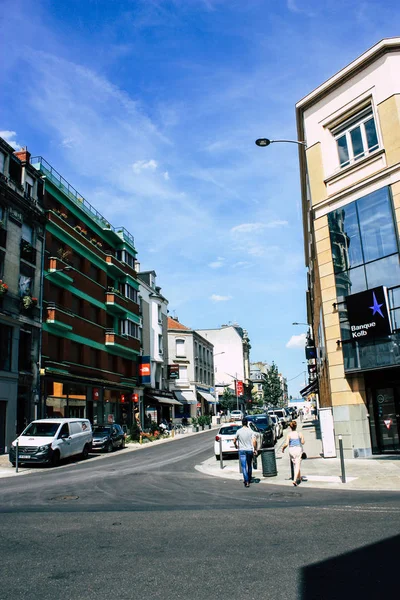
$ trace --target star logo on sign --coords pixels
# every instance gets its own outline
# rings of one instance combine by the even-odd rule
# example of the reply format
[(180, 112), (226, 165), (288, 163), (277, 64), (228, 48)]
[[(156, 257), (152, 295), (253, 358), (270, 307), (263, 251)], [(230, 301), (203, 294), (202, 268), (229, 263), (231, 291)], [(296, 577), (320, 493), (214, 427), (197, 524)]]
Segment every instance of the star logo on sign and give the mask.
[(379, 304), (377, 300), (374, 291), (373, 294), (373, 306), (369, 307), (373, 312), (372, 316), (373, 316), (377, 313), (384, 318), (384, 316), (381, 310), (382, 305), (383, 307), (383, 303), (381, 304)]

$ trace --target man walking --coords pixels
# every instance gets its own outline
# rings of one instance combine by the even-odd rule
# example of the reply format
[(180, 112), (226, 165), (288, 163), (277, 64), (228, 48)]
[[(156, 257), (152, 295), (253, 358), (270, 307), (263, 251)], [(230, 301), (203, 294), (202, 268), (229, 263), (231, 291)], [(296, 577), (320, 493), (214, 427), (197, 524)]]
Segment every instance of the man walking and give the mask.
[(238, 449), (239, 459), (241, 465), (244, 481), (244, 486), (249, 488), (252, 476), (252, 463), (254, 454), (257, 455), (257, 443), (256, 438), (252, 430), (248, 426), (248, 421), (246, 417), (242, 421), (242, 427), (237, 430), (234, 440), (234, 446)]

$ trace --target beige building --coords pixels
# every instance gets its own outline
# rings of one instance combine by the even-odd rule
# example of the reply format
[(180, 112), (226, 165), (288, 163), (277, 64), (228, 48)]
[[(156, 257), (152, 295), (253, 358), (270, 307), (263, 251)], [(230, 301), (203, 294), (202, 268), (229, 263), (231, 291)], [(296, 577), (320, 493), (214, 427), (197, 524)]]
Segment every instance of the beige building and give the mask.
[(371, 454), (400, 452), (400, 277), (399, 254), (400, 186), (400, 38), (383, 39), (296, 104), (298, 139), (306, 141), (306, 149), (299, 145), (306, 264), (308, 268), (308, 320), (312, 326), (317, 353), (320, 407), (332, 406), (336, 437), (342, 433), (346, 455), (350, 457), (367, 456)]

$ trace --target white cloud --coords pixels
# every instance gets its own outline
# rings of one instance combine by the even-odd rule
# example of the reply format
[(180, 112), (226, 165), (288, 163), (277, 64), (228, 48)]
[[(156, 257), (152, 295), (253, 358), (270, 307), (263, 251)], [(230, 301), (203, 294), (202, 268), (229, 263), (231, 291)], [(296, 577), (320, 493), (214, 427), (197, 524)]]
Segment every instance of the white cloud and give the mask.
[(216, 269), (222, 267), (224, 264), (225, 259), (222, 257), (217, 257), (217, 259), (209, 264), (208, 266), (211, 268)]
[(251, 266), (251, 263), (247, 261), (238, 261), (240, 262), (236, 262), (233, 266), (235, 268), (243, 268)]
[(214, 302), (221, 302), (230, 300), (233, 297), (229, 296), (223, 296), (214, 294), (209, 298)]
[(260, 222), (250, 223), (244, 223), (231, 228), (230, 232), (233, 234), (243, 234), (260, 232), (268, 228), (275, 228), (288, 225), (288, 222), (285, 220), (274, 220), (264, 223)]
[(72, 148), (73, 146), (74, 140), (75, 142), (74, 138), (68, 137), (64, 139), (63, 139), (61, 143), (61, 146), (65, 148)]
[(314, 17), (315, 15), (312, 11), (308, 10), (305, 8), (301, 8), (297, 6), (297, 2), (294, 0), (287, 0), (287, 6), (289, 11), (295, 13), (300, 14), (304, 14), (309, 17)]
[(306, 344), (306, 333), (303, 333), (299, 335), (293, 335), (288, 342), (287, 341), (286, 347), (292, 349), (304, 349), (304, 348)]
[(18, 143), (15, 139), (16, 135), (17, 135), (15, 131), (3, 130), (5, 131), (0, 131), (0, 137), (1, 137), (10, 145), (14, 148), (17, 149), (21, 148), (21, 144)]
[(234, 227), (230, 230), (232, 234), (235, 234), (252, 233), (256, 231), (259, 231), (265, 228), (265, 224), (261, 223), (244, 223)]
[(139, 174), (140, 173), (144, 170), (149, 170), (154, 171), (156, 170), (158, 166), (157, 162), (153, 159), (152, 159), (148, 161), (142, 160), (136, 161), (132, 166), (133, 169), (135, 173)]
[(168, 171), (165, 171), (163, 174), (164, 179), (167, 181), (171, 178), (170, 177)]

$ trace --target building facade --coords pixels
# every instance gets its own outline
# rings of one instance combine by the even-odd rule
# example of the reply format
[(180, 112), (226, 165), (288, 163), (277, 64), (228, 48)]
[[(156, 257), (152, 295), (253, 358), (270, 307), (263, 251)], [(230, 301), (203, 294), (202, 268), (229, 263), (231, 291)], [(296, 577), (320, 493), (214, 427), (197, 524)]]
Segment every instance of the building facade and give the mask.
[(212, 415), (215, 408), (213, 344), (197, 332), (186, 327), (175, 318), (168, 317), (168, 339), (169, 367), (171, 386), (176, 398), (182, 405), (175, 407), (175, 418), (194, 417), (201, 415)]
[(144, 413), (157, 423), (164, 419), (168, 422), (174, 418), (173, 408), (180, 405), (169, 388), (168, 371), (168, 318), (167, 313), (168, 301), (161, 293), (161, 288), (156, 285), (156, 271), (138, 272), (140, 308), (142, 319), (142, 364), (148, 365), (149, 373), (143, 376), (141, 380), (143, 385), (143, 401)]
[(320, 407), (332, 407), (336, 435), (342, 434), (346, 455), (350, 457), (367, 456), (371, 454), (400, 452), (400, 269), (399, 260), (400, 196), (400, 77), (400, 37), (381, 41), (305, 97), (296, 104), (298, 139), (307, 142), (306, 150), (299, 148), (306, 264), (308, 268), (307, 309), (316, 347)]
[(42, 271), (43, 269), (44, 241), (43, 180), (29, 162), (30, 155), (26, 149), (17, 152), (0, 137), (0, 454), (7, 451), (12, 441), (37, 414), (40, 384), (39, 362), (41, 339)]
[(219, 396), (222, 396), (225, 387), (229, 387), (236, 396), (237, 381), (242, 382), (243, 388), (239, 383), (238, 392), (238, 403), (241, 408), (245, 408), (245, 401), (251, 399), (252, 385), (250, 374), (250, 341), (246, 330), (237, 325), (223, 325), (219, 328), (213, 329), (205, 329), (197, 330), (199, 334), (211, 342), (214, 347), (215, 375), (215, 385)]
[(50, 165), (41, 157), (31, 158), (31, 164), (45, 182), (44, 202), (46, 211), (46, 248), (44, 260), (43, 321), (41, 364), (41, 416), (74, 417), (88, 417), (93, 423), (116, 422), (129, 426), (132, 422), (134, 406), (140, 404), (142, 393), (138, 378), (138, 365), (141, 353), (141, 322), (138, 293), (139, 285), (135, 268), (136, 252), (133, 236), (123, 227), (115, 228)]

